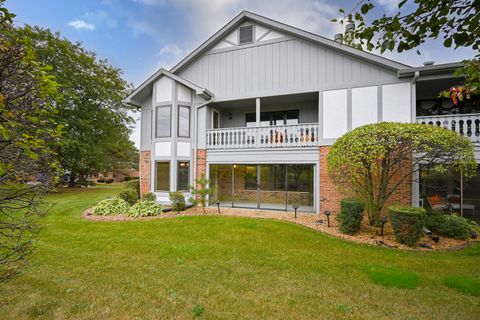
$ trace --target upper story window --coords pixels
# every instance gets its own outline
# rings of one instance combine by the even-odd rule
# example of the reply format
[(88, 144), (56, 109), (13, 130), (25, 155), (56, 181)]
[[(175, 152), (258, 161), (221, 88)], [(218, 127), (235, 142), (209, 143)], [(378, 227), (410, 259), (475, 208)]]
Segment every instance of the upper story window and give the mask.
[(170, 137), (171, 135), (171, 106), (162, 106), (156, 108), (156, 129), (155, 134), (156, 132), (156, 138), (166, 137)]
[(191, 107), (179, 105), (178, 116), (178, 137), (184, 137), (188, 138), (190, 135), (190, 108)]
[(252, 43), (253, 41), (253, 25), (248, 25), (244, 26), (241, 26), (239, 29), (239, 44), (243, 44)]

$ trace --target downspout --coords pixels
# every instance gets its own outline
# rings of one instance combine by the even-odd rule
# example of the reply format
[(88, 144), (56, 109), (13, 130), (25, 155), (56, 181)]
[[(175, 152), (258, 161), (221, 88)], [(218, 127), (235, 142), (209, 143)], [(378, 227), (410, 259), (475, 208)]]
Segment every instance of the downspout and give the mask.
[(198, 109), (199, 109), (213, 102), (214, 98), (215, 98), (213, 93), (208, 92), (209, 96), (210, 94), (210, 98), (207, 102), (202, 103), (195, 108), (195, 134), (193, 152), (194, 152), (193, 163), (193, 170), (194, 184), (197, 177), (197, 154), (198, 134)]
[(414, 76), (411, 83), (414, 84), (415, 84), (417, 80), (419, 77), (420, 72), (419, 71), (415, 71)]

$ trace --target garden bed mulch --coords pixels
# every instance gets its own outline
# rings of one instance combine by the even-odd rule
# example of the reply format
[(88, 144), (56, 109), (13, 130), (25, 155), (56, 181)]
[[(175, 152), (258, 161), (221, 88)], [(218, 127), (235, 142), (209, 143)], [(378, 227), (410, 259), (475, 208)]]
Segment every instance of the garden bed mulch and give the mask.
[[(392, 229), (388, 222), (385, 227), (384, 236), (380, 236), (380, 228), (372, 227), (365, 221), (358, 233), (352, 236), (343, 234), (339, 230), (338, 223), (334, 217), (330, 217), (330, 227), (327, 226), (327, 221), (326, 216), (309, 213), (298, 213), (296, 220), (293, 212), (262, 211), (262, 210), (230, 208), (221, 208), (219, 215), (216, 208), (206, 208), (204, 213), (201, 207), (191, 208), (179, 213), (171, 212), (165, 212), (157, 216), (134, 218), (123, 215), (101, 216), (95, 216), (91, 214), (93, 208), (89, 208), (83, 212), (82, 216), (86, 219), (93, 221), (127, 221), (152, 220), (188, 216), (232, 216), (271, 219), (286, 221), (304, 226), (308, 228), (350, 241), (379, 246), (409, 250), (431, 251), (434, 250), (459, 250), (465, 248), (471, 243), (478, 240), (459, 240), (440, 236), (438, 242), (433, 241), (430, 237), (423, 237), (418, 243), (416, 249), (397, 243)], [(421, 244), (427, 244), (430, 248), (421, 247)]]

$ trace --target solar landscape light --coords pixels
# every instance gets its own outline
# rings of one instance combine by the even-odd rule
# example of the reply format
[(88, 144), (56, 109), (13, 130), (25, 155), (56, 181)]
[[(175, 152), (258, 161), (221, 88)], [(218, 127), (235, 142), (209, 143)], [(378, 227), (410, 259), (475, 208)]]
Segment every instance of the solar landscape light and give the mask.
[(216, 202), (217, 208), (217, 212), (220, 213), (220, 205), (221, 203), (218, 199)]
[(327, 226), (330, 227), (330, 221), (329, 216), (330, 218), (331, 212), (328, 210), (327, 209), (324, 213), (327, 218)]
[(294, 203), (292, 206), (295, 212), (294, 215), (295, 220), (297, 217), (297, 211), (299, 207), (299, 204), (298, 203)]
[(380, 219), (381, 227), (381, 231), (380, 236), (384, 236), (384, 227), (387, 221), (388, 220), (386, 216), (385, 216)]

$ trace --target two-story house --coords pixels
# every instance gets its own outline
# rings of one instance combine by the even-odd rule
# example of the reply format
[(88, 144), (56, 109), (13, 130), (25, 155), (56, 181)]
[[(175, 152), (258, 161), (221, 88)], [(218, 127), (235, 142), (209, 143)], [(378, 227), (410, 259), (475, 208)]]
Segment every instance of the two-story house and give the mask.
[[(168, 203), (168, 191), (182, 191), (188, 194), (189, 186), (194, 184), (195, 178), (204, 175), (209, 179), (212, 192), (211, 199), (219, 200), (222, 206), (286, 210), (291, 210), (293, 203), (298, 203), (303, 212), (322, 212), (327, 209), (338, 209), (339, 193), (328, 176), (326, 169), (326, 155), (336, 139), (348, 131), (365, 124), (387, 121), (424, 123), (444, 126), (469, 136), (475, 144), (480, 142), (480, 108), (478, 101), (474, 101), (467, 114), (460, 114), (464, 110), (442, 107), (449, 101), (438, 101), (438, 92), (458, 82), (451, 73), (461, 64), (427, 65), (416, 68), (346, 46), (337, 41), (331, 40), (256, 14), (243, 11), (169, 71), (161, 69), (139, 86), (125, 101), (141, 107), (141, 145), (140, 176), (142, 193), (149, 191), (156, 192), (158, 201)], [(417, 183), (404, 185), (393, 201), (419, 205), (420, 189)]]

